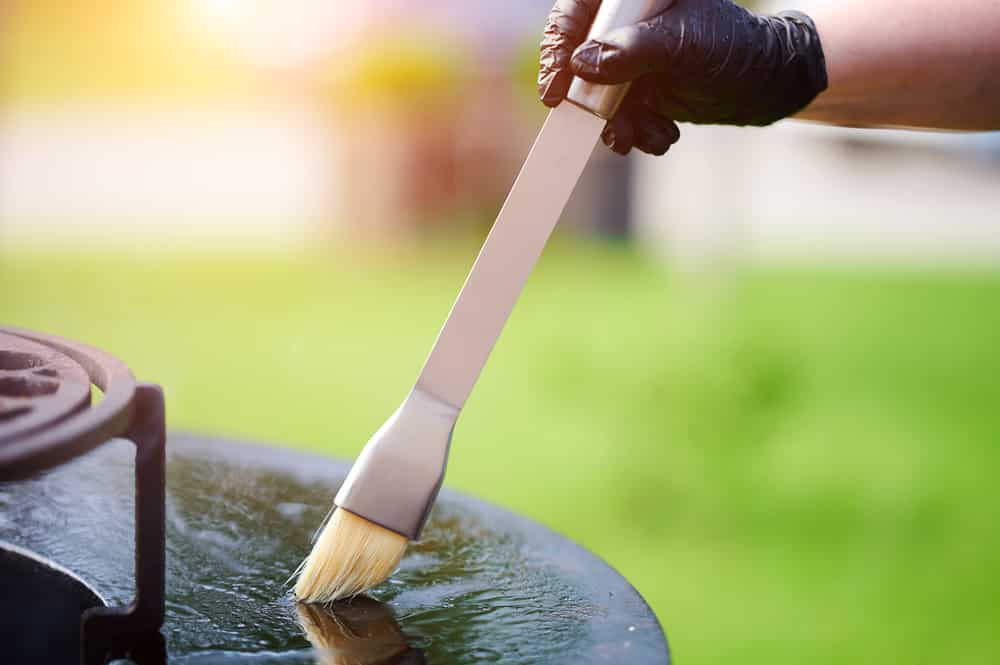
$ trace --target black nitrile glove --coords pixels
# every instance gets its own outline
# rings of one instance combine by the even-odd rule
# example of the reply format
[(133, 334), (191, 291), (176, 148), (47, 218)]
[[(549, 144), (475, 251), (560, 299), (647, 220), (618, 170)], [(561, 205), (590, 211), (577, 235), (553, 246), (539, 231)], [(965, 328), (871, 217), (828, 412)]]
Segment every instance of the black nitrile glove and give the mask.
[(614, 150), (625, 155), (633, 146), (653, 154), (663, 154), (680, 136), (674, 120), (701, 124), (766, 125), (804, 109), (827, 85), (825, 62), (816, 27), (810, 18), (800, 12), (784, 12), (775, 16), (758, 16), (728, 0), (677, 0), (667, 9), (652, 19), (615, 30), (599, 39), (583, 42), (600, 0), (558, 0), (550, 13), (542, 42), (538, 83), (541, 100), (550, 107), (562, 102), (574, 74), (592, 82), (612, 84), (634, 81), (615, 118), (609, 122), (601, 138)]

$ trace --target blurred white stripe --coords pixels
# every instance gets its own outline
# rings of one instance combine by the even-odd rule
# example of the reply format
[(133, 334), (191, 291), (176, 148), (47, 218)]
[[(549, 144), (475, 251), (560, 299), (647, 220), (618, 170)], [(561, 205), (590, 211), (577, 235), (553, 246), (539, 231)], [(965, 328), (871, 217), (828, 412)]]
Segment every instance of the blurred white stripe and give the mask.
[(989, 145), (996, 146), (996, 136), (839, 129), (789, 122), (765, 129), (682, 126), (681, 139), (664, 158), (637, 157), (635, 192), (636, 223), (639, 234), (672, 258), (698, 263), (734, 259), (778, 258), (961, 264), (1000, 262), (1000, 162), (986, 159)]
[(167, 242), (175, 237), (228, 238), (234, 242), (273, 239), (300, 231), (296, 226), (328, 213), (335, 198), (335, 140), (326, 117), (306, 105), (263, 108), (192, 108), (163, 110), (99, 107), (8, 113), (0, 116), (0, 237), (26, 239), (47, 233), (86, 238), (105, 229), (162, 231)]

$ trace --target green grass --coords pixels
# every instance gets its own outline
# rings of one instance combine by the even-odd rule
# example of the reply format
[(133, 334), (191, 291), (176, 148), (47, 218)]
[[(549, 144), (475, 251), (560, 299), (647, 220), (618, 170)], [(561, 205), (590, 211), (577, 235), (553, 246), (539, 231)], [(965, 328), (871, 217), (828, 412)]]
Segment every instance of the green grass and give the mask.
[[(649, 600), (667, 630), (679, 663), (993, 663), (1000, 648), (1000, 325), (1000, 274), (910, 274), (789, 268), (678, 279), (626, 249), (564, 244), (553, 247), (532, 279), (456, 431), (447, 484), (528, 514), (584, 544), (621, 570)], [(161, 257), (36, 255), (4, 256), (0, 262), (0, 320), (90, 341), (128, 360), (139, 376), (165, 385), (171, 427), (284, 442), (293, 447), (350, 457), (406, 394), (476, 250), (470, 246), (400, 251), (347, 250), (308, 257)]]

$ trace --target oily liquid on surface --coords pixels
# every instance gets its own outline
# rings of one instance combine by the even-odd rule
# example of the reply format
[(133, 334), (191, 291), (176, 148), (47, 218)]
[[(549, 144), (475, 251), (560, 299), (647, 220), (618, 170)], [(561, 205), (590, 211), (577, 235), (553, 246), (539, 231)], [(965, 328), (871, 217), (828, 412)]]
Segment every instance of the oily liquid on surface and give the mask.
[[(505, 533), (462, 502), (441, 497), (421, 542), (412, 544), (399, 569), (387, 582), (332, 616), (323, 610), (302, 611), (289, 599), (287, 579), (308, 549), (313, 532), (321, 522), (337, 488), (328, 481), (303, 479), (287, 472), (175, 454), (168, 465), (167, 526), (167, 602), (164, 632), (171, 663), (265, 662), (286, 663), (382, 662), (389, 655), (403, 663), (574, 662), (572, 655), (607, 654), (608, 645), (594, 638), (590, 625), (606, 612), (582, 578), (558, 563), (560, 556), (534, 547), (515, 534)], [(58, 561), (86, 579), (112, 604), (125, 604), (133, 597), (133, 518), (131, 444), (116, 441), (36, 480), (0, 486), (0, 537)], [(653, 618), (643, 629), (660, 631)], [(337, 653), (355, 660), (336, 660)], [(633, 632), (621, 637), (639, 639)]]

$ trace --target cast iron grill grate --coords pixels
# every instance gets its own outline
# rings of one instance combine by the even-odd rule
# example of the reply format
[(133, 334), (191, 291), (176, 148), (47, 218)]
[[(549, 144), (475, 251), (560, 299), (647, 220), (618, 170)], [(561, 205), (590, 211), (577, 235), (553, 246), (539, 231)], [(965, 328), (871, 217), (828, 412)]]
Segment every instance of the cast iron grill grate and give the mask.
[(0, 333), (0, 443), (13, 441), (54, 424), (87, 407), (90, 400), (90, 380), (85, 370), (66, 355), (51, 347), (10, 334)]
[[(135, 599), (126, 607), (105, 607), (89, 594), (87, 606), (77, 618), (80, 638), (80, 661), (87, 665), (125, 656), (140, 664), (164, 661), (164, 643), (160, 631), (164, 618), (165, 516), (165, 432), (163, 395), (158, 385), (137, 383), (128, 367), (116, 358), (92, 347), (53, 336), (10, 327), (0, 327), (0, 482), (25, 479), (69, 461), (113, 438), (125, 438), (135, 443)], [(33, 615), (27, 609), (40, 595), (31, 585), (17, 583), (27, 574), (42, 579), (68, 580), (62, 588), (87, 589), (67, 572), (29, 553), (0, 544), (5, 581), (0, 607), (5, 633), (17, 631), (18, 622), (28, 622)], [(54, 626), (52, 640), (18, 640), (25, 648), (44, 649), (47, 643), (56, 648), (56, 635), (65, 636), (65, 626)], [(103, 391), (103, 399), (92, 406), (92, 385)]]

